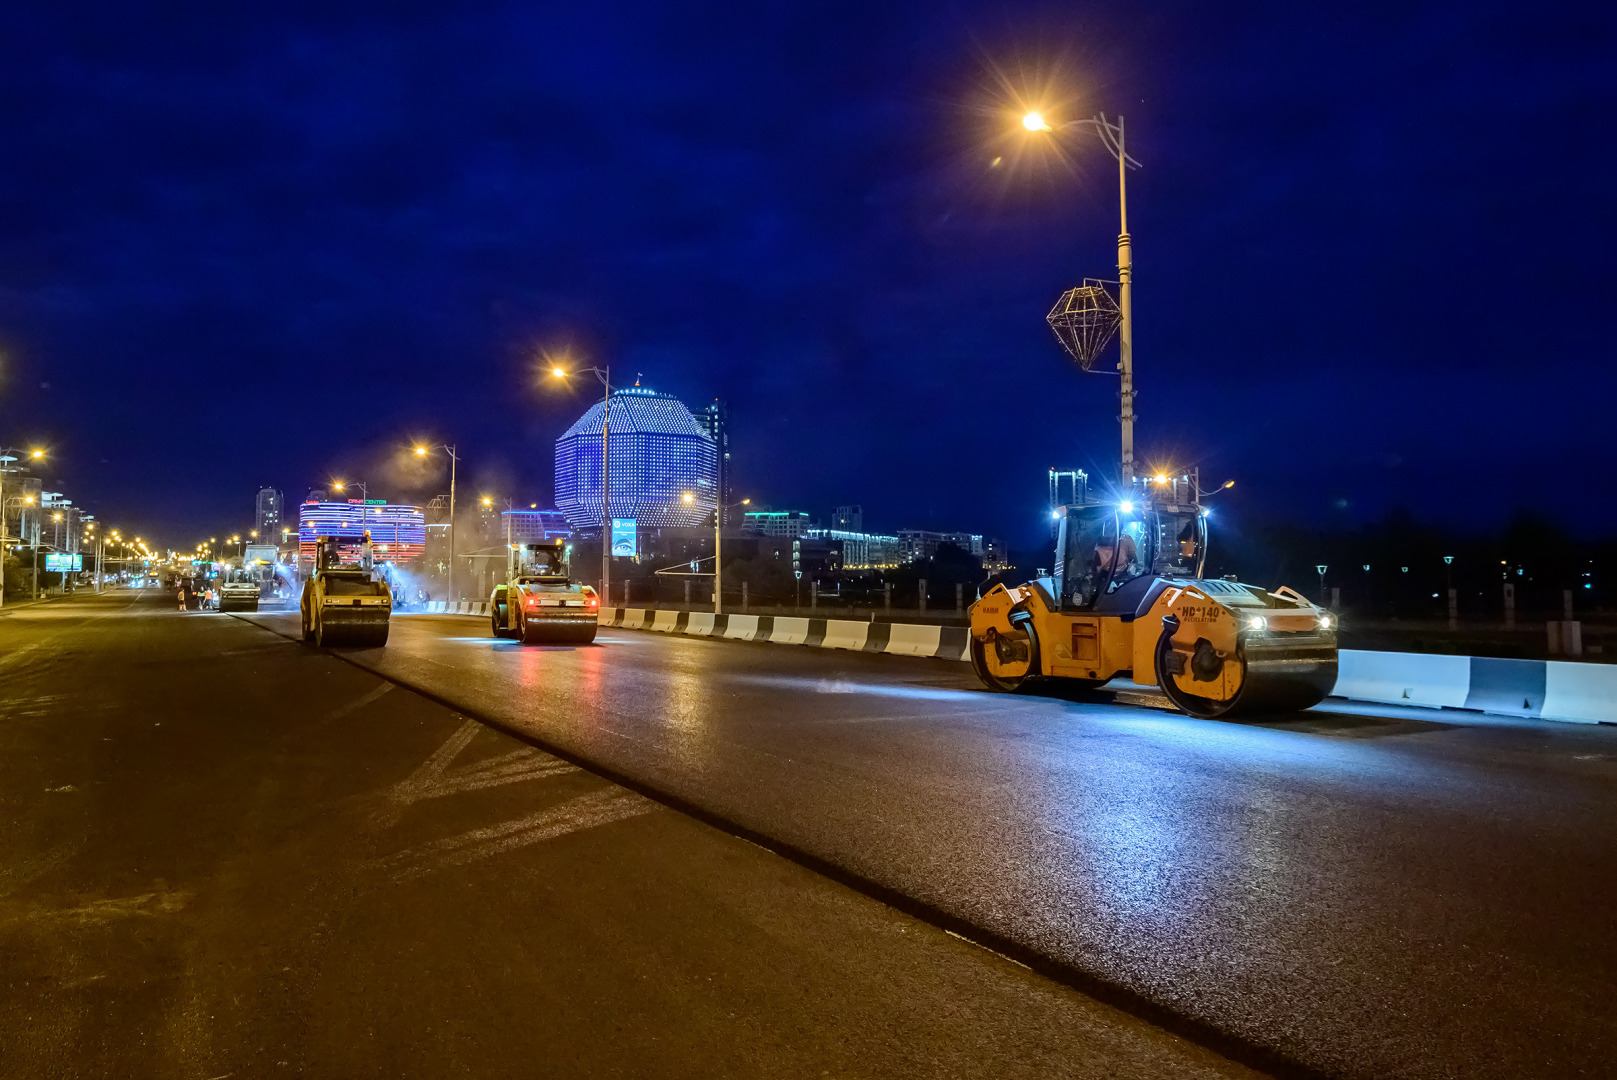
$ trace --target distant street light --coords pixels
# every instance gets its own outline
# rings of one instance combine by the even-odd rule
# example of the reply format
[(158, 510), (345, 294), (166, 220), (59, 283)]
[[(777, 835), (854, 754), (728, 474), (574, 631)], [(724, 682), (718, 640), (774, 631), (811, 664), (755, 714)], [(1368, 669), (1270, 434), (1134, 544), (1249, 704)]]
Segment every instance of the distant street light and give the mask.
[[(714, 614), (722, 614), (722, 510), (739, 506), (750, 505), (750, 497), (735, 503), (727, 504), (716, 504), (715, 513), (714, 598)], [(694, 493), (684, 492), (681, 501), (688, 505), (694, 502)]]
[(592, 366), (578, 369), (571, 373), (559, 366), (552, 366), (551, 373), (553, 378), (566, 379), (571, 374), (594, 374), (603, 386), (602, 477), (602, 575), (601, 604), (603, 608), (611, 605), (610, 596), (611, 535), (612, 529), (609, 494), (609, 434), (610, 404), (612, 389), (610, 382), (610, 365), (603, 367)]
[(426, 457), (433, 449), (444, 449), (451, 460), (450, 512), (448, 525), (450, 546), (447, 577), (447, 589), (450, 601), (454, 599), (454, 567), (456, 540), (455, 507), (456, 503), (456, 478), (458, 463), (457, 448), (449, 444), (416, 445), (413, 452), (419, 457)]
[[(5, 530), (7, 518), (4, 508), (7, 504), (4, 495), (4, 483), (6, 471), (10, 471), (10, 463), (19, 460), (24, 451), (19, 448), (0, 448), (0, 608), (4, 605), (4, 568), (6, 544), (7, 539)], [(42, 460), (45, 456), (45, 450), (40, 448), (32, 448), (27, 451), (27, 456), (33, 460)], [(19, 510), (19, 535), (16, 539), (21, 540), (22, 516)], [(26, 501), (31, 505), (32, 499)]]

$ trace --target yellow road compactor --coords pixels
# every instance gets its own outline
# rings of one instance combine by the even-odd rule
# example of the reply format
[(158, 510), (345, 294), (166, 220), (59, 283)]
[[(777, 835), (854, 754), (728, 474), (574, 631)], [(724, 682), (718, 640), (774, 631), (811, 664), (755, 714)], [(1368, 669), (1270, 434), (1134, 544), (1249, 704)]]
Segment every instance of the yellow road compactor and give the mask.
[(1013, 692), (1045, 679), (1093, 688), (1126, 674), (1138, 685), (1159, 687), (1173, 705), (1189, 715), (1205, 718), (1309, 709), (1333, 688), (1338, 664), (1334, 617), (1289, 588), (1270, 590), (1229, 579), (1203, 579), (1209, 527), (1195, 471), (1137, 479), (1124, 499), (1091, 499), (1086, 476), (1077, 472), (1073, 503), (1055, 508), (1057, 542), (1052, 573), (1015, 587), (995, 584), (971, 607), (971, 659), (978, 677), (991, 689)]
[(545, 542), (509, 545), (508, 582), (494, 587), (490, 603), (491, 627), (495, 637), (516, 637), (526, 644), (582, 644), (594, 641), (598, 627), (599, 599), (594, 589), (571, 580), (566, 541), (559, 539)]
[(370, 567), (370, 536), (365, 533), (360, 564), (342, 563), (339, 558), (338, 537), (320, 537), (317, 542), (315, 568), (303, 588), (300, 607), (303, 640), (323, 647), (340, 645), (381, 646), (387, 642), (391, 609), (391, 593), (386, 582), (376, 580)]

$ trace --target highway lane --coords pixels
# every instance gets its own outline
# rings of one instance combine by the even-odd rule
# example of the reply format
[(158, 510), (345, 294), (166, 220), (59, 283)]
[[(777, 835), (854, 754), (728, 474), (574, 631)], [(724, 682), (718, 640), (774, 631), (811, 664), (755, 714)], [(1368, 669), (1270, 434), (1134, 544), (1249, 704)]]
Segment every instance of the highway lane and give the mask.
[[(1605, 1075), (1617, 1043), (1617, 929), (1610, 900), (1617, 886), (1617, 731), (1451, 713), (1331, 709), (1260, 723), (1201, 722), (1152, 708), (982, 694), (963, 664), (614, 631), (590, 648), (532, 648), (493, 640), (480, 619), (399, 616), (387, 648), (347, 653), (351, 661), (425, 691), (904, 897), (1006, 943), (1247, 1044), (1332, 1075), (1374, 1077)], [(264, 614), (258, 621), (290, 633), (290, 618)]]
[(813, 873), (332, 657), (224, 615), (179, 613), (159, 597), (122, 591), (0, 613), (0, 1077), (581, 1077), (1131, 1078), (1252, 1076), (1248, 1070)]

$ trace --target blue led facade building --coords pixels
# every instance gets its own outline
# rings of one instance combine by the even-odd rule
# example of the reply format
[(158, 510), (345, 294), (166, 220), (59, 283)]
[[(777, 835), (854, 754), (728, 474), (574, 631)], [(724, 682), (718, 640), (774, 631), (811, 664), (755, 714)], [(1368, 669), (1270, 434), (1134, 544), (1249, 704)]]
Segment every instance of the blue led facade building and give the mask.
[[(715, 506), (719, 470), (717, 446), (686, 406), (671, 396), (635, 386), (614, 392), (610, 399), (610, 514), (615, 519), (634, 519), (640, 529), (710, 526)], [(574, 528), (598, 530), (602, 525), (601, 447), (603, 404), (597, 402), (557, 440), (555, 454), (555, 490), (557, 506)], [(683, 497), (688, 492), (694, 497), (688, 504)]]
[(340, 502), (308, 500), (299, 507), (299, 539), (301, 556), (309, 561), (313, 559), (318, 538), (322, 536), (338, 537), (340, 558), (356, 559), (366, 530), (371, 534), (374, 557), (377, 561), (407, 562), (421, 556), (425, 549), (425, 517), (421, 508), (413, 505), (388, 504), (381, 500), (353, 500)]
[(500, 539), (521, 544), (542, 542), (557, 539), (571, 539), (572, 530), (560, 511), (545, 509), (526, 509), (522, 510), (506, 510), (501, 513)]

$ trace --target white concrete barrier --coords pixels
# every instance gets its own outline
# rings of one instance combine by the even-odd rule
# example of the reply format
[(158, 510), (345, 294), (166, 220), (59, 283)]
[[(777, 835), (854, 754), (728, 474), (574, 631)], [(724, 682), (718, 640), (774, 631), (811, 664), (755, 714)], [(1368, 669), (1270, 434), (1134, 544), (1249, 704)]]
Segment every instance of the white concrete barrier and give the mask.
[(757, 638), (759, 617), (755, 615), (730, 615), (727, 620), (725, 631), (723, 636), (728, 639), (752, 641)]
[(932, 657), (938, 652), (941, 639), (941, 627), (916, 624), (892, 624), (886, 652), (892, 654)]
[(775, 616), (773, 620), (773, 626), (768, 639), (771, 643), (792, 644), (803, 644), (808, 640), (810, 633), (810, 618)]
[(821, 643), (822, 647), (846, 649), (858, 651), (863, 649), (868, 638), (870, 623), (847, 620), (827, 620), (825, 636)]
[(1470, 657), (1460, 656), (1340, 650), (1338, 679), (1332, 695), (1355, 699), (1433, 707), (1464, 707), (1470, 687)]
[(714, 630), (715, 622), (715, 615), (711, 612), (691, 612), (684, 632), (689, 635), (702, 636), (711, 636)]
[(1617, 666), (1567, 661), (1549, 661), (1546, 665), (1546, 683), (1542, 715), (1547, 719), (1591, 723), (1617, 723)]
[(677, 629), (680, 612), (676, 610), (657, 610), (654, 614), (653, 620), (648, 629), (665, 633), (673, 632)]

